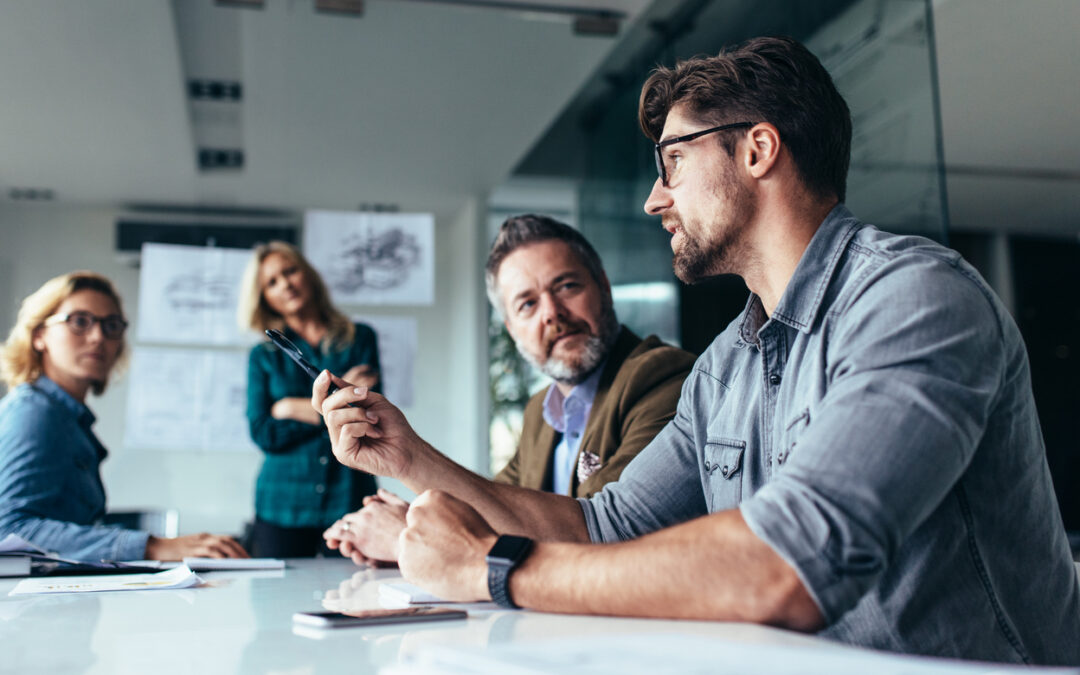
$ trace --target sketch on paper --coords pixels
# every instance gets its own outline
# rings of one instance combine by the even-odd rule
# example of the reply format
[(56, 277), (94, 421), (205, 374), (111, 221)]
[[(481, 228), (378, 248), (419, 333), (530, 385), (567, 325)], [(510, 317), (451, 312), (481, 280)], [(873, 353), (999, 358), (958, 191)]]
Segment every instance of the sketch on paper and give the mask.
[(334, 288), (346, 293), (361, 292), (368, 289), (381, 290), (393, 289), (404, 284), (408, 276), (420, 259), (420, 250), (416, 236), (395, 227), (381, 232), (370, 231), (365, 234), (353, 233), (343, 243), (342, 257), (332, 283)]
[(305, 254), (327, 283), (336, 302), (343, 304), (431, 304), (434, 299), (434, 217), (429, 214), (383, 214), (319, 211), (308, 211), (305, 217), (304, 246)]
[(251, 255), (249, 250), (156, 244), (144, 244), (141, 257), (137, 327), (137, 339), (141, 342), (194, 345), (247, 346), (258, 340), (255, 334), (243, 331), (236, 325), (236, 313), (243, 271)]
[(169, 281), (165, 288), (164, 301), (175, 311), (216, 311), (227, 310), (235, 304), (235, 285), (231, 278), (221, 275), (215, 275), (211, 272), (201, 270), (196, 273), (179, 276)]
[(124, 443), (125, 447), (170, 450), (232, 451), (257, 451), (249, 435), (246, 413), (246, 394), (247, 352), (242, 350), (207, 350), (167, 347), (148, 347), (136, 346), (133, 351), (129, 382)]

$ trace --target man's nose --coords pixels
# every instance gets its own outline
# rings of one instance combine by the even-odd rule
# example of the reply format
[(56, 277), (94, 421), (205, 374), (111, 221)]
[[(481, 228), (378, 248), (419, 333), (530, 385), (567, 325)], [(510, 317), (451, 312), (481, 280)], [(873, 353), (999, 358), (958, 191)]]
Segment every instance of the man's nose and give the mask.
[(653, 187), (644, 205), (645, 212), (649, 215), (659, 215), (672, 205), (670, 189), (664, 186), (658, 176), (654, 183)]
[(540, 298), (541, 317), (545, 323), (552, 323), (560, 320), (565, 317), (565, 311), (561, 303), (550, 293), (543, 293)]

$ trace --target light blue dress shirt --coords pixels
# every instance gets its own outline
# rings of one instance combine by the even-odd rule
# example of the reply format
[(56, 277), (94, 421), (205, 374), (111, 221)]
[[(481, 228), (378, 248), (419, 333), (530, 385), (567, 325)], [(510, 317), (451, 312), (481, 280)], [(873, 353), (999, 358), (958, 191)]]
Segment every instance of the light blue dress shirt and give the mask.
[(94, 562), (105, 560), (136, 560), (144, 558), (148, 533), (98, 524), (104, 515), (106, 499), (98, 468), (108, 453), (90, 429), (96, 418), (88, 407), (78, 401), (47, 377), (41, 376), (34, 383), (18, 385), (0, 401), (0, 538), (14, 533), (42, 548), (66, 558)]
[(827, 624), (822, 634), (847, 643), (893, 651), (991, 661), (1080, 665), (1080, 589), (1052, 486), (1032, 391), (1026, 350), (1014, 321), (978, 273), (955, 252), (922, 238), (888, 234), (860, 223), (841, 204), (830, 213), (811, 241), (770, 318), (756, 296), (698, 360), (684, 385), (676, 416), (624, 471), (620, 480), (582, 504), (590, 536), (595, 541), (626, 540), (712, 512), (739, 508), (750, 529), (792, 566), (816, 602)]
[(588, 378), (571, 389), (570, 393), (564, 397), (558, 386), (552, 385), (546, 394), (543, 405), (543, 415), (546, 422), (562, 435), (554, 451), (552, 473), (553, 493), (568, 495), (577, 462), (578, 452), (596, 393), (604, 365), (602, 362)]

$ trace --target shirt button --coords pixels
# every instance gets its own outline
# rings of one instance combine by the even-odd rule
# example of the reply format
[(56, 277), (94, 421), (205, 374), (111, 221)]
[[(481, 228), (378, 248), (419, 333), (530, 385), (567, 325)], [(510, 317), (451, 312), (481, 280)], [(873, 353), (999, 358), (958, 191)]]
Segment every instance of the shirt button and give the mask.
[(579, 433), (575, 431), (570, 433), (571, 438), (577, 439), (578, 438), (580, 434)]
[(325, 486), (322, 484), (316, 484), (315, 489), (316, 493), (321, 494), (325, 492)]
[(319, 459), (319, 463), (324, 466), (328, 464), (329, 459), (325, 456), (321, 456)]
[(781, 380), (781, 375), (774, 373), (769, 376), (769, 383), (775, 386), (780, 384)]

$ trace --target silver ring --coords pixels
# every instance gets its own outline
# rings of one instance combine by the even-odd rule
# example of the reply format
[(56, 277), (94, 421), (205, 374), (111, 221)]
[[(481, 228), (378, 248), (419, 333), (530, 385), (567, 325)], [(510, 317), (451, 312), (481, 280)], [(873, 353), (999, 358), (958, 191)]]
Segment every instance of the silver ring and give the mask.
[(350, 523), (346, 522), (342, 524), (341, 528), (343, 532), (348, 532), (350, 528), (349, 524)]

